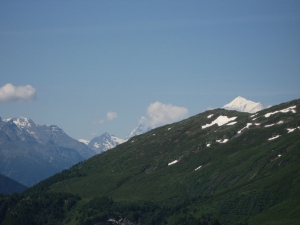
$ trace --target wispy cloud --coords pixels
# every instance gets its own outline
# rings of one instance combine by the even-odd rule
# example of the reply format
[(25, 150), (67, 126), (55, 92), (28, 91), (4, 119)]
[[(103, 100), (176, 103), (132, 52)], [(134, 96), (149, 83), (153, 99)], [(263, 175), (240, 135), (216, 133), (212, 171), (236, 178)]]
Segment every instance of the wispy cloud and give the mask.
[(5, 102), (28, 102), (36, 100), (36, 89), (31, 86), (32, 85), (19, 86), (15, 86), (10, 83), (7, 83), (7, 84), (1, 87), (0, 90), (0, 101)]
[(118, 117), (116, 112), (107, 112), (107, 120), (112, 120)]
[(118, 117), (117, 113), (116, 112), (112, 112), (110, 111), (106, 113), (106, 119), (98, 119), (93, 121), (92, 124), (96, 125), (103, 124), (108, 121), (110, 121)]

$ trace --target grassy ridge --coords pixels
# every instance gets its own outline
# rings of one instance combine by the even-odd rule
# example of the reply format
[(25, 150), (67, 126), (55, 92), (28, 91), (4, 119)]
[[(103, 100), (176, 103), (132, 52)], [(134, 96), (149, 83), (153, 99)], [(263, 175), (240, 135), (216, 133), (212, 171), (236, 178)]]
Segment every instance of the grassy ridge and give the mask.
[[(154, 204), (156, 212), (165, 213), (165, 217), (159, 217), (155, 224), (163, 223), (174, 224), (200, 224), (205, 221), (224, 224), (295, 224), (300, 222), (300, 212), (297, 203), (300, 191), (300, 137), (300, 113), (300, 99), (269, 108), (254, 115), (232, 111), (218, 109), (205, 112), (182, 121), (155, 129), (145, 134), (133, 137), (125, 143), (100, 155), (95, 156), (75, 166), (40, 183), (27, 191), (26, 194), (37, 194), (42, 191), (78, 194), (84, 201), (104, 196), (113, 199), (112, 205), (119, 204), (135, 204), (144, 209), (143, 204)], [(85, 222), (102, 217), (100, 212), (87, 212), (75, 207), (68, 221), (77, 221)], [(209, 124), (221, 115), (231, 118), (236, 117), (236, 124), (219, 126), (215, 124), (202, 130), (202, 125)], [(296, 112), (277, 113), (265, 118), (266, 113), (284, 109), (296, 105)], [(151, 211), (145, 211), (145, 215), (141, 212), (136, 217), (117, 210), (124, 217), (137, 222), (137, 217), (141, 218)], [(298, 128), (289, 134), (287, 128)], [(151, 225), (152, 217), (144, 220)], [(167, 165), (175, 160), (179, 161), (171, 166)], [(227, 139), (227, 143), (216, 142)], [(280, 135), (274, 140), (268, 139)], [(111, 210), (106, 216), (112, 216)], [(89, 208), (86, 202), (83, 207)], [(212, 114), (211, 118), (207, 117)]]

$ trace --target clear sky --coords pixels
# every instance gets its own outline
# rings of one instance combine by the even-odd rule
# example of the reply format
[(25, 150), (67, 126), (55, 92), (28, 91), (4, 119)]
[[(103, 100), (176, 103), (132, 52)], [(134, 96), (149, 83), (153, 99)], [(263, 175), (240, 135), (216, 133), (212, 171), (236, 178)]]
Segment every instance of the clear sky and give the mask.
[(79, 1), (75, 0), (51, 1), (26, 1), (2, 0), (0, 6), (0, 118), (28, 117), (37, 123), (57, 125), (73, 138), (90, 140), (95, 136), (107, 132), (124, 139), (136, 125), (143, 115), (157, 125), (168, 123), (200, 113), (208, 109), (221, 107), (239, 96), (268, 105), (272, 105), (295, 99), (300, 98), (300, 1), (281, 0), (219, 1), (160, 0), (142, 1), (121, 0), (109, 1)]

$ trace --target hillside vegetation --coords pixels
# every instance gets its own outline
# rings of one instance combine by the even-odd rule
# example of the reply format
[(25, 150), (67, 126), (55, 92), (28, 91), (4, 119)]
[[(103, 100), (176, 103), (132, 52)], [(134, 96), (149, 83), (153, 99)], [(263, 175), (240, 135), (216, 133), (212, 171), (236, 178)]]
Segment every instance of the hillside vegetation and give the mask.
[[(51, 202), (59, 201), (62, 213), (59, 219), (55, 219), (55, 223), (68, 224), (273, 224), (300, 224), (300, 124), (300, 100), (295, 100), (251, 114), (221, 109), (209, 110), (180, 122), (160, 127), (149, 132), (132, 138), (126, 142), (102, 154), (93, 157), (43, 181), (28, 190), (14, 201), (5, 195), (1, 200), (2, 224), (13, 221), (13, 212), (26, 210), (19, 207), (30, 199), (32, 208), (32, 222), (35, 216), (42, 213), (43, 207), (34, 208), (42, 198), (48, 198)], [(55, 214), (46, 210), (49, 220), (37, 224), (54, 224)]]

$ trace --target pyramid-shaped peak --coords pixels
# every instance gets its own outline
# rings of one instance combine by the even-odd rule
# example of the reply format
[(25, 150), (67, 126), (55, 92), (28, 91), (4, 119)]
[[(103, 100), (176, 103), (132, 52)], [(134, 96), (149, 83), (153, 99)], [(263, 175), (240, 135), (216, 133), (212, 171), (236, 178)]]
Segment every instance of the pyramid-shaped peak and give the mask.
[(244, 112), (254, 113), (261, 110), (265, 108), (260, 102), (254, 102), (243, 97), (239, 96), (233, 100), (229, 103), (223, 106), (222, 108), (230, 110), (234, 110)]

